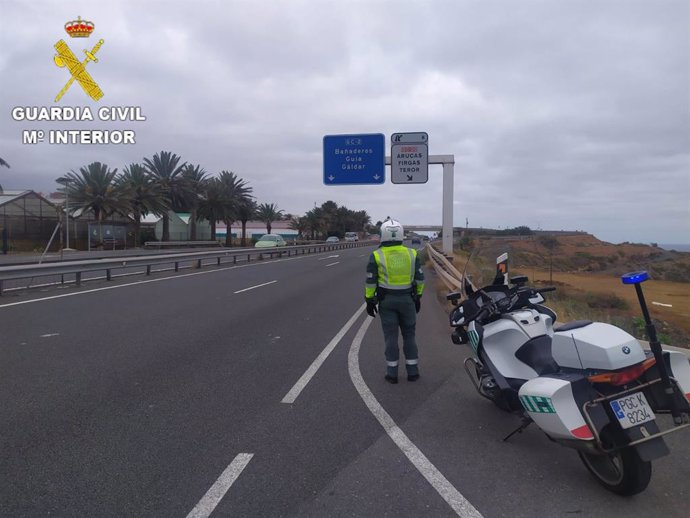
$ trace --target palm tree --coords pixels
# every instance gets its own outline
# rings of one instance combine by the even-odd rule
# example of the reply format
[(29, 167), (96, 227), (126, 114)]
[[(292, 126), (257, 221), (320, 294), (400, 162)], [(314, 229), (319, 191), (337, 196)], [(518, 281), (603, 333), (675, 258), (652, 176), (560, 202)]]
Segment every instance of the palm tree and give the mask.
[(150, 213), (162, 216), (167, 213), (170, 207), (170, 203), (159, 185), (155, 183), (142, 165), (137, 163), (133, 163), (126, 167), (117, 180), (120, 185), (126, 192), (126, 194), (130, 201), (130, 216), (134, 219), (135, 227), (135, 246), (139, 246), (139, 237), (142, 217)]
[(211, 240), (216, 240), (216, 223), (220, 220), (225, 220), (225, 212), (227, 203), (224, 186), (218, 178), (213, 177), (209, 179), (204, 183), (201, 196), (200, 196), (197, 208), (197, 217), (200, 219), (205, 219), (209, 221), (211, 226)]
[(308, 220), (306, 216), (296, 217), (298, 216), (291, 216), (289, 224), (289, 228), (298, 232), (298, 237), (303, 238), (304, 234), (309, 228), (309, 224)]
[(64, 190), (69, 199), (72, 208), (92, 211), (99, 226), (99, 236), (101, 221), (116, 212), (126, 215), (130, 208), (130, 204), (126, 191), (115, 180), (117, 172), (117, 168), (110, 170), (107, 165), (99, 162), (93, 162), (87, 166), (79, 168), (79, 173), (72, 171), (57, 179), (56, 182), (64, 186)]
[(186, 183), (189, 190), (184, 201), (185, 208), (190, 211), (190, 240), (196, 240), (196, 225), (198, 217), (197, 210), (199, 202), (199, 194), (203, 189), (203, 185), (206, 180), (206, 171), (198, 165), (194, 166), (188, 163), (183, 170), (182, 175)]
[(271, 233), (271, 223), (277, 220), (280, 220), (283, 210), (278, 208), (274, 203), (268, 204), (265, 203), (258, 206), (256, 214), (257, 218), (266, 224), (267, 229), (267, 233)]
[[(154, 181), (168, 198), (170, 205), (173, 210), (178, 210), (184, 203), (185, 198), (189, 196), (189, 189), (182, 174), (187, 163), (178, 164), (182, 158), (170, 152), (162, 151), (153, 155), (152, 160), (144, 158), (144, 165)], [(162, 241), (169, 241), (169, 217), (167, 211), (163, 216), (163, 230)]]
[(239, 216), (240, 206), (248, 200), (251, 200), (252, 187), (248, 186), (246, 181), (238, 177), (234, 172), (230, 172), (223, 170), (219, 175), (219, 180), (224, 187), (225, 192), (226, 206), (223, 221), (225, 222), (227, 230), (226, 237), (226, 246), (231, 246), (231, 225)]
[(255, 217), (257, 206), (255, 201), (248, 197), (246, 198), (242, 198), (238, 206), (237, 217), (241, 223), (242, 227), (241, 246), (246, 247), (246, 225), (248, 221)]
[(311, 233), (311, 240), (315, 240), (317, 234), (320, 233), (323, 227), (323, 217), (322, 210), (319, 206), (314, 208), (306, 213), (305, 217), (307, 221), (307, 228)]

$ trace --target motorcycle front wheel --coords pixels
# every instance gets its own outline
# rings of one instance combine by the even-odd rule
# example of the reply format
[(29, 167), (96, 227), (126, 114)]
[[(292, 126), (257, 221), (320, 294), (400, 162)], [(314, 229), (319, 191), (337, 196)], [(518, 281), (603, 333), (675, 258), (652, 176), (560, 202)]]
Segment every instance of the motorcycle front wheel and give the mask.
[(629, 496), (637, 494), (645, 490), (651, 479), (651, 462), (641, 460), (634, 448), (626, 448), (609, 454), (597, 454), (578, 451), (580, 458), (586, 467), (599, 483), (611, 491), (624, 496)]

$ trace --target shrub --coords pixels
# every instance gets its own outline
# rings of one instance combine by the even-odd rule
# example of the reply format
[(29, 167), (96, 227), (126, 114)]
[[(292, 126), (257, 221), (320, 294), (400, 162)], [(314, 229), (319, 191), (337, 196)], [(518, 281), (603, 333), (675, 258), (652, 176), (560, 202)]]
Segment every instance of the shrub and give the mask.
[(604, 294), (587, 292), (585, 299), (587, 306), (591, 308), (604, 309), (620, 309), (622, 310), (629, 309), (629, 305), (627, 301), (614, 294)]

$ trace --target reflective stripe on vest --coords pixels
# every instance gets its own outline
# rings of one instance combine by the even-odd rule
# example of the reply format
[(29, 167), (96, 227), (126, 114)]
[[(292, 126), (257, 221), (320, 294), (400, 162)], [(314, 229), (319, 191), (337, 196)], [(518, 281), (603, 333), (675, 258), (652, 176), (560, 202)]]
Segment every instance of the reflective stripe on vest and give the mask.
[(374, 251), (375, 258), (378, 268), (378, 286), (388, 289), (395, 290), (411, 289), (415, 274), (415, 264), (416, 250), (400, 246), (401, 247), (388, 247), (380, 248)]

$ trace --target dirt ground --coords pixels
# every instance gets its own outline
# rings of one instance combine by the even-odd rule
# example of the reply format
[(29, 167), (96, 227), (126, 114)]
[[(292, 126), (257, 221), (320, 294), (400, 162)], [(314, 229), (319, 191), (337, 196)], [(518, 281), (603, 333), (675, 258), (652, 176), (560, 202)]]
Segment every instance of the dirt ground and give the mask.
[[(676, 336), (690, 337), (690, 285), (686, 283), (673, 282), (650, 279), (642, 284), (643, 294), (652, 319), (659, 321), (680, 331)], [(628, 303), (629, 309), (620, 312), (632, 316), (641, 316), (639, 304), (634, 286), (622, 284), (620, 277), (589, 273), (553, 272), (554, 284), (572, 287), (585, 293), (614, 294)], [(520, 272), (528, 275), (531, 281), (548, 284), (549, 278), (549, 272), (543, 270), (527, 269)], [(673, 345), (690, 348), (690, 343), (686, 340), (685, 343), (674, 343)]]
[(634, 286), (621, 284), (620, 276), (626, 272), (644, 270), (650, 273), (651, 279), (642, 284), (645, 299), (661, 340), (668, 344), (690, 349), (690, 253), (667, 251), (652, 245), (631, 243), (613, 244), (601, 241), (589, 234), (582, 233), (575, 235), (553, 236), (558, 243), (548, 250), (539, 236), (526, 236), (511, 238), (474, 237), (466, 251), (455, 251), (454, 265), (462, 271), (467, 259), (467, 252), (474, 249), (472, 262), (481, 261), (483, 269), (495, 271), (495, 258), (505, 251), (509, 254), (509, 275), (527, 274), (531, 284), (548, 285), (551, 274), (559, 295), (547, 297), (547, 305), (551, 305), (564, 320), (586, 319), (607, 321), (624, 328), (639, 338), (646, 338), (642, 316)]

